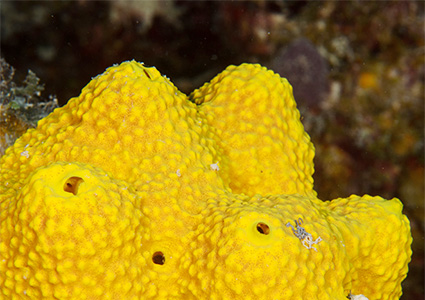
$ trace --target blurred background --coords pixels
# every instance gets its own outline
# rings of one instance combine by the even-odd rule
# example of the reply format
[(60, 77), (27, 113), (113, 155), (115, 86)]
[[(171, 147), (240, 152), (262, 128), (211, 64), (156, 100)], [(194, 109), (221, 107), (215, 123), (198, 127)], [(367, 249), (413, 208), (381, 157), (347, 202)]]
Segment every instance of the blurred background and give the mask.
[(424, 24), (424, 2), (414, 1), (263, 1), (104, 1), (0, 1), (1, 19), (0, 112), (0, 153), (28, 128), (54, 108), (65, 104), (70, 97), (77, 96), (90, 79), (114, 64), (133, 59), (155, 67), (185, 93), (189, 93), (229, 65), (247, 62), (265, 65), (290, 80), (305, 128), (309, 133), (316, 148), (315, 169), (315, 187), (322, 201), (357, 194), (379, 195), (387, 198), (398, 197), (404, 202), (404, 212), (410, 219), (413, 237), (413, 255), (408, 276), (403, 285), (403, 299), (424, 299)]

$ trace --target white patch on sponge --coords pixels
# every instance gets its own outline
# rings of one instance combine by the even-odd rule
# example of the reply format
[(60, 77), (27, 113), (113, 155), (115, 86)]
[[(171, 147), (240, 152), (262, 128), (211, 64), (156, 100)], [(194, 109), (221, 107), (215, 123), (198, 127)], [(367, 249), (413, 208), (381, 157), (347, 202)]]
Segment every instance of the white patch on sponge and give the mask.
[(370, 300), (362, 294), (356, 295), (354, 295), (350, 293), (349, 295), (349, 299), (354, 300)]
[(219, 166), (217, 161), (216, 163), (210, 164), (210, 168), (214, 171), (218, 171), (219, 170)]

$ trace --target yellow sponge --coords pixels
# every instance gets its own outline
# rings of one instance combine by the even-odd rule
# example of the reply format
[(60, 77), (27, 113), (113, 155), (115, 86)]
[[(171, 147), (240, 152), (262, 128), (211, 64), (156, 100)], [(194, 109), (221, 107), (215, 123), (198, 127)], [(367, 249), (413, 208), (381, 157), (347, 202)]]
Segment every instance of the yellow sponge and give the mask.
[(245, 64), (230, 67), (187, 97), (155, 69), (131, 60), (110, 68), (89, 83), (80, 95), (39, 122), (37, 128), (28, 131), (0, 158), (0, 299), (325, 299), (398, 299), (401, 294), (401, 282), (407, 276), (412, 241), (408, 219), (402, 213), (402, 204), (398, 199), (386, 200), (379, 197), (353, 196), (324, 202), (316, 198), (312, 180), (314, 148), (300, 121), (289, 82), (259, 65)]

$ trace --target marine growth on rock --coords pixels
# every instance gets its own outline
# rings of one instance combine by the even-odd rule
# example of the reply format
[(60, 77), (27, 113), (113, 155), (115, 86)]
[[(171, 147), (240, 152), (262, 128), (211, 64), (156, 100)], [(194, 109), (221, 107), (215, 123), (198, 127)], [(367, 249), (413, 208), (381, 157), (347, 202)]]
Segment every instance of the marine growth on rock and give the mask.
[(312, 180), (314, 148), (300, 121), (300, 116), (287, 80), (259, 65), (247, 64), (229, 67), (210, 82), (186, 96), (154, 68), (132, 61), (109, 68), (90, 82), (78, 96), (40, 121), (36, 129), (30, 129), (7, 150), (0, 163), (0, 298), (13, 299), (331, 299), (362, 297), (369, 299), (398, 299), (401, 294), (401, 282), (407, 276), (411, 239), (409, 221), (402, 213), (402, 203), (397, 199), (388, 200), (367, 195), (324, 201), (317, 199)]

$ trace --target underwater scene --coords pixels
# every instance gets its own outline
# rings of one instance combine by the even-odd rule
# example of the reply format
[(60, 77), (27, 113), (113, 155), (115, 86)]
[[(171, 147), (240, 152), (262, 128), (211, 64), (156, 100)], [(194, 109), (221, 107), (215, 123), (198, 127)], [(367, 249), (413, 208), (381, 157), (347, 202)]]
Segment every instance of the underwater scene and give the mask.
[(0, 299), (13, 299), (393, 299), (424, 299), (424, 158), (425, 4), (417, 1), (162, 1), (79, 1), (1, 1), (0, 6)]

